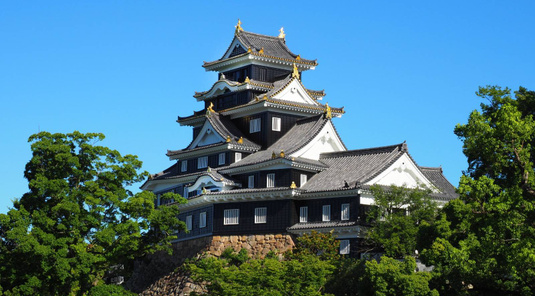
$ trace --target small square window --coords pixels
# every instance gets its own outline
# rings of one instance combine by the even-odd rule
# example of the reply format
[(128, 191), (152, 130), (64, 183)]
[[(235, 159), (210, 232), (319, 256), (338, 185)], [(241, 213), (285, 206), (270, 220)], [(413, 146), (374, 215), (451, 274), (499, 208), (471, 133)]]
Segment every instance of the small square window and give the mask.
[(261, 119), (259, 118), (255, 118), (257, 119), (252, 119), (250, 122), (250, 133), (260, 132), (261, 130)]
[(237, 162), (241, 160), (242, 158), (242, 153), (240, 152), (235, 152), (235, 162)]
[(186, 228), (188, 231), (192, 230), (192, 217), (193, 216), (189, 215), (187, 216), (186, 217)]
[(239, 224), (239, 209), (226, 209), (228, 210), (224, 210), (224, 225), (235, 225)]
[(262, 207), (260, 208), (255, 208), (255, 224), (266, 223), (267, 221), (267, 209), (266, 207)]
[(331, 215), (330, 210), (331, 212), (330, 205), (324, 205), (322, 208), (322, 221), (326, 222), (331, 220)]
[(201, 212), (199, 216), (199, 228), (202, 228), (206, 227), (206, 212)]
[(304, 206), (305, 207), (300, 207), (300, 213), (299, 222), (302, 223), (306, 223), (308, 220), (308, 207)]
[(340, 240), (340, 254), (345, 255), (350, 254), (350, 241), (348, 240)]
[(187, 160), (185, 160), (181, 162), (181, 172), (186, 172), (187, 170)]
[(206, 156), (202, 156), (204, 157), (199, 157), (198, 160), (198, 169), (205, 168), (207, 167), (208, 163), (208, 157)]
[(219, 160), (218, 163), (220, 165), (224, 165), (226, 161), (226, 154), (224, 153), (220, 153), (218, 159)]
[(275, 187), (275, 174), (273, 173), (269, 173), (271, 174), (267, 174), (266, 187)]
[(249, 177), (248, 175), (248, 188), (254, 188), (254, 182), (255, 180), (254, 175), (250, 175)]
[(277, 117), (272, 117), (272, 131), (281, 131), (281, 118)]
[(301, 174), (300, 177), (300, 187), (301, 187), (307, 183), (307, 175), (305, 174)]
[(341, 207), (341, 220), (349, 220), (350, 218), (350, 204), (342, 204)]

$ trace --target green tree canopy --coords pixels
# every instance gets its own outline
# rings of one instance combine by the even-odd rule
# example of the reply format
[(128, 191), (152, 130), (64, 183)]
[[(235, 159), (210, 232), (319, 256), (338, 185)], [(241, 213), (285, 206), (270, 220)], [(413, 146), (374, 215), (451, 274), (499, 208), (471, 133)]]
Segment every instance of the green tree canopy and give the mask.
[[(134, 155), (121, 155), (118, 151), (95, 144), (105, 138), (102, 134), (76, 132), (68, 134), (42, 132), (30, 137), (32, 157), (27, 164), (24, 175), (29, 183), (29, 191), (16, 201), (9, 213), (0, 215), (0, 286), (7, 295), (82, 295), (101, 282), (107, 271), (113, 266), (127, 266), (131, 259), (159, 250), (170, 250), (169, 245), (176, 230), (185, 230), (185, 225), (177, 219), (178, 209), (176, 205), (154, 209), (154, 194), (147, 192), (132, 193), (128, 187), (148, 176), (146, 172), (139, 173), (142, 163)], [(179, 202), (183, 201), (179, 195), (167, 195), (166, 198), (174, 198)]]
[(452, 201), (443, 208), (446, 223), (441, 223), (442, 228), (436, 231), (438, 238), (423, 256), (428, 263), (435, 265), (434, 284), (441, 289), (441, 294), (458, 295), (470, 291), (484, 295), (511, 294), (532, 295), (535, 291), (535, 172), (533, 166), (534, 160), (535, 123), (533, 117), (535, 110), (535, 92), (520, 88), (513, 97), (510, 90), (493, 86), (478, 89), (477, 95), (488, 101), (481, 104), (481, 111), (476, 110), (471, 113), (467, 124), (457, 125), (454, 132), (463, 142), (463, 150), (468, 160), (468, 168), (461, 178), (459, 187), (460, 199)]

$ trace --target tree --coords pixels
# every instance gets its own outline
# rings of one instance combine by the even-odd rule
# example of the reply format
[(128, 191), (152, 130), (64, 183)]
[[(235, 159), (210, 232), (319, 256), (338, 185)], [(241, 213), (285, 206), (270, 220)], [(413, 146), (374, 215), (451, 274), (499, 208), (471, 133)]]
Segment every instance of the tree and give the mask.
[(421, 225), (427, 225), (433, 222), (437, 213), (437, 206), (430, 196), (430, 191), (418, 188), (414, 189), (394, 186), (384, 189), (377, 185), (373, 185), (370, 189), (374, 197), (375, 203), (369, 214), (367, 219), (371, 226), (367, 232), (367, 238), (374, 245), (380, 247), (386, 256), (397, 258), (402, 258), (408, 255), (413, 255), (417, 247), (419, 229)]
[[(83, 295), (93, 287), (102, 283), (106, 273), (114, 267), (123, 266), (128, 268), (131, 259), (159, 250), (170, 250), (169, 245), (176, 230), (185, 230), (185, 225), (177, 219), (178, 211), (177, 205), (154, 208), (154, 195), (149, 192), (132, 193), (128, 187), (148, 176), (146, 172), (139, 173), (142, 163), (133, 155), (122, 155), (117, 151), (95, 144), (105, 138), (102, 134), (76, 132), (68, 134), (42, 132), (30, 137), (32, 157), (27, 164), (24, 175), (29, 183), (29, 191), (16, 201), (9, 213), (0, 215), (0, 285), (7, 295)], [(163, 198), (173, 198), (179, 202), (185, 202), (180, 196), (169, 194)]]
[(455, 133), (463, 142), (463, 151), (468, 160), (468, 168), (461, 178), (459, 188), (460, 198), (447, 204), (443, 210), (448, 226), (436, 231), (438, 237), (430, 249), (424, 252), (423, 257), (429, 264), (435, 265), (433, 283), (441, 289), (441, 294), (459, 295), (468, 291), (488, 295), (508, 294), (512, 293), (528, 295), (535, 293), (535, 172), (533, 166), (535, 159), (535, 122), (533, 118), (535, 111), (535, 92), (520, 87), (513, 98), (510, 90), (494, 86), (480, 88), (476, 95), (489, 101), (481, 104), (481, 111), (476, 110), (471, 113), (467, 124), (456, 126)]

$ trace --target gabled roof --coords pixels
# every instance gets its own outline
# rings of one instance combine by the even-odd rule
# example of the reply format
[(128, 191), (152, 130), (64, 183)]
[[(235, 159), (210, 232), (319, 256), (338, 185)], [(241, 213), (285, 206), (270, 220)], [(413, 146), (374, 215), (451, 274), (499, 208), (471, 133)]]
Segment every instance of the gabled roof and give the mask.
[(451, 199), (459, 197), (458, 196), (456, 189), (445, 177), (443, 174), (443, 171), (441, 167), (423, 167), (419, 167), (422, 172), (441, 192), (443, 194)]
[(244, 134), (227, 118), (216, 112), (208, 111), (205, 116), (206, 120), (204, 125), (210, 125), (215, 132), (221, 137), (222, 141), (214, 144), (204, 146), (194, 147), (194, 145), (203, 134), (201, 133), (190, 143), (186, 149), (178, 150), (168, 150), (167, 156), (176, 156), (182, 153), (194, 150), (202, 149), (226, 143), (231, 143), (237, 146), (242, 146), (251, 150), (258, 151), (261, 147), (261, 146), (244, 137)]
[(179, 163), (177, 162), (165, 170), (161, 172), (152, 175), (146, 183), (150, 181), (164, 180), (175, 179), (181, 178), (188, 179), (187, 183), (193, 183), (199, 178), (203, 176), (209, 176), (215, 181), (219, 182), (223, 182), (228, 185), (235, 186), (240, 186), (242, 185), (231, 178), (227, 176), (220, 174), (217, 169), (210, 168), (204, 171), (192, 172), (194, 173), (181, 174), (179, 168)]
[(276, 142), (265, 150), (259, 151), (244, 158), (240, 161), (232, 164), (225, 168), (221, 169), (222, 173), (229, 169), (256, 164), (263, 162), (271, 161), (273, 158), (273, 154), (275, 154), (275, 158), (279, 158), (282, 150), (284, 154), (283, 158), (293, 161), (308, 163), (315, 166), (325, 167), (323, 163), (311, 159), (291, 158), (289, 155), (303, 147), (314, 139), (314, 138), (331, 119), (327, 119), (323, 114), (299, 120), (296, 123), (289, 131)]
[(312, 177), (301, 189), (308, 191), (318, 191), (341, 190), (346, 187), (345, 181), (351, 187), (355, 186), (357, 182), (361, 184), (371, 179), (387, 168), (406, 152), (406, 143), (394, 145), (374, 148), (327, 153), (321, 154), (320, 160), (328, 166), (328, 168)]

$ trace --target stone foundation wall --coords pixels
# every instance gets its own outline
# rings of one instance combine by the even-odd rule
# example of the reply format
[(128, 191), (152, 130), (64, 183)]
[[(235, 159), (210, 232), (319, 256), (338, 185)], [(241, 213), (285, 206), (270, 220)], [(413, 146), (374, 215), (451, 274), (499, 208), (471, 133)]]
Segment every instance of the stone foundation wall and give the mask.
[[(178, 291), (177, 287), (184, 283), (184, 278), (179, 274), (173, 273), (186, 259), (197, 257), (201, 255), (214, 256), (219, 257), (228, 247), (238, 251), (245, 248), (253, 258), (263, 258), (271, 251), (276, 251), (281, 253), (293, 248), (295, 244), (291, 235), (287, 234), (264, 234), (262, 235), (241, 235), (219, 236), (211, 236), (179, 242), (173, 244), (173, 254), (169, 255), (164, 252), (156, 253), (134, 263), (134, 271), (126, 285), (129, 290), (139, 293), (143, 291), (143, 295), (164, 295), (159, 292)], [(179, 292), (171, 295), (184, 295)]]

